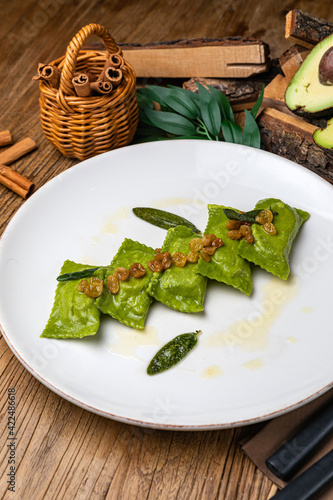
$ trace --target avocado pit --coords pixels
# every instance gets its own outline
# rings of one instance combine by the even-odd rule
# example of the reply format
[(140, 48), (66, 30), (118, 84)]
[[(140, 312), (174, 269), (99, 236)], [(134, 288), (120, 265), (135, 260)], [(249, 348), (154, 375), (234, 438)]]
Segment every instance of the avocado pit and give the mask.
[(333, 46), (332, 46), (325, 52), (320, 61), (318, 71), (319, 69), (319, 80), (322, 85), (333, 85)]

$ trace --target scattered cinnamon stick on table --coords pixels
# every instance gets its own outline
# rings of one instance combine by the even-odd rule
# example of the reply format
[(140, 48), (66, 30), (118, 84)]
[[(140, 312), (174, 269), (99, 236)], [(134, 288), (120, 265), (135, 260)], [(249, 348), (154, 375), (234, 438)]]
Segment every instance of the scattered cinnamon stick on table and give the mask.
[(0, 165), (0, 183), (14, 192), (20, 196), (25, 199), (30, 195), (34, 188), (34, 184), (29, 180), (17, 172), (16, 172), (9, 167), (4, 165)]
[(6, 146), (7, 145), (11, 145), (12, 143), (12, 139), (11, 134), (9, 130), (5, 130), (5, 131), (0, 132), (0, 147)]
[(20, 141), (10, 147), (4, 151), (0, 153), (0, 165), (8, 165), (13, 162), (20, 158), (26, 154), (37, 148), (37, 144), (31, 138), (27, 137)]

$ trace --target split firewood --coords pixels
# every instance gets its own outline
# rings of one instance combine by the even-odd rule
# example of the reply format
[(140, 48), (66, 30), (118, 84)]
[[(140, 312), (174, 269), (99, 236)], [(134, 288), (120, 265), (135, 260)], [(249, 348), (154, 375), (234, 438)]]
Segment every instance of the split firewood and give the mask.
[(285, 37), (306, 48), (310, 49), (322, 40), (333, 33), (333, 23), (317, 17), (298, 9), (294, 9), (289, 11), (286, 17)]
[(262, 147), (268, 151), (296, 162), (315, 172), (333, 184), (333, 151), (332, 153), (319, 147), (313, 140), (312, 136), (317, 127), (297, 117), (288, 115), (275, 109), (267, 108), (259, 115), (258, 123), (261, 131)]
[(290, 81), (298, 70), (303, 62), (306, 58), (309, 53), (309, 50), (299, 45), (294, 45), (283, 53), (279, 59), (280, 66), (283, 73)]
[[(252, 37), (226, 37), (219, 39), (210, 39), (204, 38), (185, 40), (167, 41), (142, 45), (138, 44), (120, 44), (124, 58), (133, 68), (138, 78), (186, 78), (195, 77), (246, 78), (252, 75), (267, 71), (269, 64), (269, 46), (262, 41)], [(101, 44), (95, 44), (84, 47), (100, 50), (104, 48)]]
[(288, 78), (282, 75), (278, 74), (265, 88), (263, 101), (261, 109), (266, 108), (273, 108), (293, 116), (295, 115), (290, 111), (286, 105), (285, 100), (285, 93), (290, 82)]

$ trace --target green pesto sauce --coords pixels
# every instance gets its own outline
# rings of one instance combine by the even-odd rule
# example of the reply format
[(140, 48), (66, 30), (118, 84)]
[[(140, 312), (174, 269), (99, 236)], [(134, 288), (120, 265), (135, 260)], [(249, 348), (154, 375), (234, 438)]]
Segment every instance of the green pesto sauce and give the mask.
[[(95, 300), (78, 291), (78, 285), (80, 279), (64, 282), (59, 282), (56, 289), (54, 302), (50, 316), (41, 337), (61, 339), (59, 338), (81, 338), (85, 336), (93, 335), (97, 332), (100, 322), (100, 312), (95, 305)], [(61, 269), (60, 274), (75, 272), (94, 267), (76, 263), (67, 259)], [(94, 276), (102, 278), (100, 271), (96, 271)]]
[(109, 315), (128, 326), (139, 329), (143, 329), (152, 298), (147, 291), (148, 285), (153, 274), (147, 267), (148, 260), (152, 260), (155, 252), (154, 249), (138, 242), (129, 239), (125, 239), (111, 263), (109, 267), (103, 270), (105, 282), (108, 276), (114, 272), (116, 268), (121, 267), (129, 268), (134, 263), (140, 263), (145, 267), (146, 271), (145, 275), (139, 278), (129, 277), (127, 280), (120, 282), (119, 290), (117, 294), (112, 294), (105, 285), (102, 295), (96, 299), (95, 304), (102, 312)]
[(256, 204), (255, 208), (262, 209), (271, 209), (279, 214), (274, 216), (273, 223), (277, 229), (277, 234), (272, 236), (265, 232), (263, 228), (258, 224), (254, 224), (251, 226), (254, 239), (254, 244), (249, 244), (242, 238), (238, 248), (238, 252), (240, 256), (257, 265), (263, 269), (282, 279), (287, 279), (290, 273), (289, 260), (289, 254), (294, 240), (302, 224), (309, 218), (309, 214), (299, 209), (294, 208), (277, 199), (271, 198), (261, 200)]
[[(149, 285), (148, 293), (158, 301), (176, 310), (189, 313), (202, 311), (207, 283), (207, 279), (196, 273), (197, 264), (187, 263), (184, 267), (180, 268), (173, 264), (170, 268), (160, 273), (154, 273), (153, 277)], [(165, 240), (163, 244), (162, 251), (168, 251), (172, 254), (176, 252), (182, 252), (186, 255), (190, 253), (189, 242), (196, 236), (191, 229), (181, 226), (175, 228), (169, 229)]]
[(217, 238), (221, 238), (224, 243), (214, 254), (211, 258), (210, 262), (205, 262), (202, 258), (198, 261), (197, 272), (202, 275), (234, 287), (247, 295), (250, 295), (252, 288), (251, 271), (250, 264), (238, 254), (238, 249), (240, 242), (237, 240), (231, 240), (228, 236), (228, 229), (224, 226), (228, 219), (222, 210), (228, 207), (217, 205), (208, 205), (209, 216), (207, 225), (204, 234), (215, 234)]

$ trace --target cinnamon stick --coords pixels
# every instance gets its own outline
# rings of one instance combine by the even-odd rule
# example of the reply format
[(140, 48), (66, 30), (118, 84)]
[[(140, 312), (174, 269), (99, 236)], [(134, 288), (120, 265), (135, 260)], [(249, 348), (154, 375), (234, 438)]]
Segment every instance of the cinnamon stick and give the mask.
[(91, 91), (89, 78), (86, 74), (82, 73), (77, 76), (76, 76), (72, 79), (72, 83), (76, 93), (78, 97), (87, 97), (91, 95)]
[(9, 130), (5, 130), (5, 131), (0, 132), (0, 147), (1, 147), (12, 144), (12, 139), (11, 134)]
[(122, 77), (122, 72), (120, 68), (118, 68), (108, 67), (105, 72), (104, 81), (111, 83), (112, 87), (115, 88), (121, 83)]
[(45, 65), (41, 63), (39, 63), (37, 72), (37, 76), (33, 76), (33, 80), (43, 80), (49, 82), (54, 88), (58, 85), (61, 73), (60, 69), (54, 66), (50, 65)]
[(103, 81), (98, 81), (90, 84), (90, 87), (93, 94), (94, 94), (109, 96), (113, 88), (111, 83)]
[(37, 144), (31, 138), (27, 137), (17, 143), (13, 145), (4, 151), (0, 153), (0, 165), (8, 165), (13, 162), (20, 158), (26, 154), (37, 148)]
[(333, 33), (333, 23), (297, 9), (290, 10), (286, 16), (285, 37), (294, 41), (298, 44), (310, 49), (319, 42)]
[(34, 188), (34, 183), (29, 180), (17, 172), (16, 172), (9, 167), (4, 165), (0, 165), (0, 183), (14, 192), (20, 196), (25, 199), (30, 195)]

